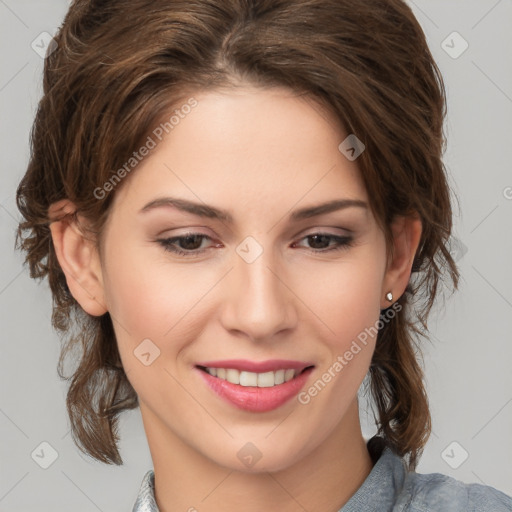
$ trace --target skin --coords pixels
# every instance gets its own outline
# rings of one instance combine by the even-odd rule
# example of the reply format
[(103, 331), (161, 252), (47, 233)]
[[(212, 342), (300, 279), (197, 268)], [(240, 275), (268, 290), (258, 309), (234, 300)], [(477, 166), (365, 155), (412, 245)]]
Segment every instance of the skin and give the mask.
[[(277, 358), (314, 362), (315, 368), (304, 388), (316, 382), (350, 346), (360, 332), (378, 322), (380, 310), (390, 306), (384, 295), (391, 290), (396, 300), (406, 289), (421, 233), (421, 223), (416, 217), (398, 218), (393, 225), (394, 258), (387, 260), (385, 238), (369, 208), (351, 207), (292, 223), (287, 218), (293, 210), (343, 198), (369, 200), (355, 160), (351, 163), (337, 148), (347, 135), (333, 117), (310, 99), (300, 98), (284, 88), (258, 89), (246, 85), (230, 91), (212, 91), (193, 94), (199, 103), (116, 190), (112, 209), (103, 234), (100, 254), (72, 221), (63, 220), (51, 223), (54, 246), (73, 296), (90, 315), (111, 314), (124, 369), (139, 398), (143, 422), (154, 464), (157, 503), (162, 512), (175, 510), (226, 511), (338, 511), (361, 485), (373, 467), (359, 423), (357, 391), (369, 367), (375, 343), (373, 338), (306, 406), (293, 399), (274, 411), (256, 414), (238, 409), (213, 394), (193, 368), (198, 361), (240, 358), (258, 361)], [(214, 206), (231, 212), (233, 223), (193, 215), (168, 206), (139, 212), (148, 202), (168, 195)], [(157, 240), (189, 232), (208, 235), (194, 246), (207, 249), (196, 257), (180, 256), (166, 250)], [(264, 252), (250, 264), (235, 251), (247, 236), (253, 236)], [(150, 338), (161, 354), (147, 367), (133, 353), (142, 340)], [(306, 237), (316, 233), (353, 237), (351, 245), (325, 253), (325, 249), (336, 245), (336, 238), (317, 242)], [(262, 453), (258, 462), (249, 468), (236, 455), (249, 441)], [(74, 210), (69, 200), (52, 205), (50, 215)]]

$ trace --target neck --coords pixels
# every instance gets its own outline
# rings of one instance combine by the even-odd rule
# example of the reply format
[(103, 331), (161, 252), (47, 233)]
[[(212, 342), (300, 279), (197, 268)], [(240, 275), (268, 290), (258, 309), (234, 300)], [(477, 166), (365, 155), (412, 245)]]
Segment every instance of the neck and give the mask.
[[(172, 512), (176, 510), (210, 512), (233, 512), (242, 509), (247, 512), (259, 512), (263, 510), (278, 510), (284, 512), (311, 510), (326, 512), (338, 512), (362, 484), (372, 469), (373, 464), (360, 429), (357, 401), (355, 400), (340, 423), (321, 444), (304, 457), (285, 469), (273, 472), (243, 472), (221, 466), (165, 430), (153, 419), (144, 422), (155, 470), (155, 496), (160, 512)], [(144, 409), (143, 419), (152, 413)]]

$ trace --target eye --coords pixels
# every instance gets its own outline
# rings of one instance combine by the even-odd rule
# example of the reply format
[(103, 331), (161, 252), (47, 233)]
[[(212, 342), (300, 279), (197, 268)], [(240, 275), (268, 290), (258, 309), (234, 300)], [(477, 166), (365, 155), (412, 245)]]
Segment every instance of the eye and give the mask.
[[(212, 240), (210, 236), (200, 233), (187, 233), (183, 235), (160, 240), (156, 240), (165, 250), (181, 256), (192, 258), (200, 255), (212, 247), (204, 246), (203, 242)], [(306, 241), (311, 246), (306, 248), (313, 253), (323, 253), (345, 249), (347, 249), (352, 245), (353, 239), (351, 236), (343, 236), (319, 232), (321, 233), (312, 233), (302, 238), (301, 241)], [(300, 246), (295, 242), (294, 247)], [(216, 247), (221, 247), (221, 244), (217, 244)]]
[(343, 236), (326, 233), (312, 233), (302, 238), (302, 240), (307, 240), (311, 246), (310, 251), (314, 253), (322, 253), (339, 250), (346, 249), (352, 245), (353, 239), (351, 236)]
[(201, 254), (206, 251), (207, 248), (201, 248), (203, 240), (211, 240), (210, 237), (201, 233), (187, 233), (187, 234), (170, 238), (157, 240), (162, 246), (166, 250), (185, 257), (192, 257)]

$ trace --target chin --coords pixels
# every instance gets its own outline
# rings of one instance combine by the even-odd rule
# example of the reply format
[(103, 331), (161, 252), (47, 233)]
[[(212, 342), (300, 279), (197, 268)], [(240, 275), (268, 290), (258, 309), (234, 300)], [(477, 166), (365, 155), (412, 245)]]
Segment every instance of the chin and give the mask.
[(258, 449), (258, 443), (247, 442), (241, 444), (237, 443), (235, 450), (235, 457), (225, 458), (227, 451), (232, 453), (232, 449), (228, 448), (225, 452), (216, 457), (212, 458), (213, 461), (229, 470), (247, 474), (273, 473), (285, 470), (294, 465), (299, 460), (301, 451), (295, 446), (281, 447), (281, 450), (277, 450), (267, 442), (267, 447)]

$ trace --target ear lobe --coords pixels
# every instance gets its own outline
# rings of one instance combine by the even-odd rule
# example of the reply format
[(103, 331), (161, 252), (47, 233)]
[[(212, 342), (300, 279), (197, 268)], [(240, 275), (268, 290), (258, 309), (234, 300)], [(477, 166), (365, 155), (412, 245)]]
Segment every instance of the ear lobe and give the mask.
[(67, 284), (72, 295), (86, 312), (94, 316), (100, 316), (107, 312), (104, 297), (103, 283), (99, 261), (99, 256), (93, 242), (87, 238), (77, 223), (76, 218), (73, 214), (76, 210), (74, 204), (68, 200), (62, 200), (51, 205), (49, 209), (50, 227), (53, 242), (57, 258), (66, 278)]
[(422, 230), (422, 226), (420, 218), (416, 216), (401, 216), (394, 220), (391, 226), (393, 237), (393, 248), (383, 282), (383, 286), (381, 292), (382, 299), (381, 308), (384, 309), (390, 305), (384, 298), (387, 293), (391, 291), (396, 301), (403, 294), (409, 282), (414, 258), (420, 242)]

